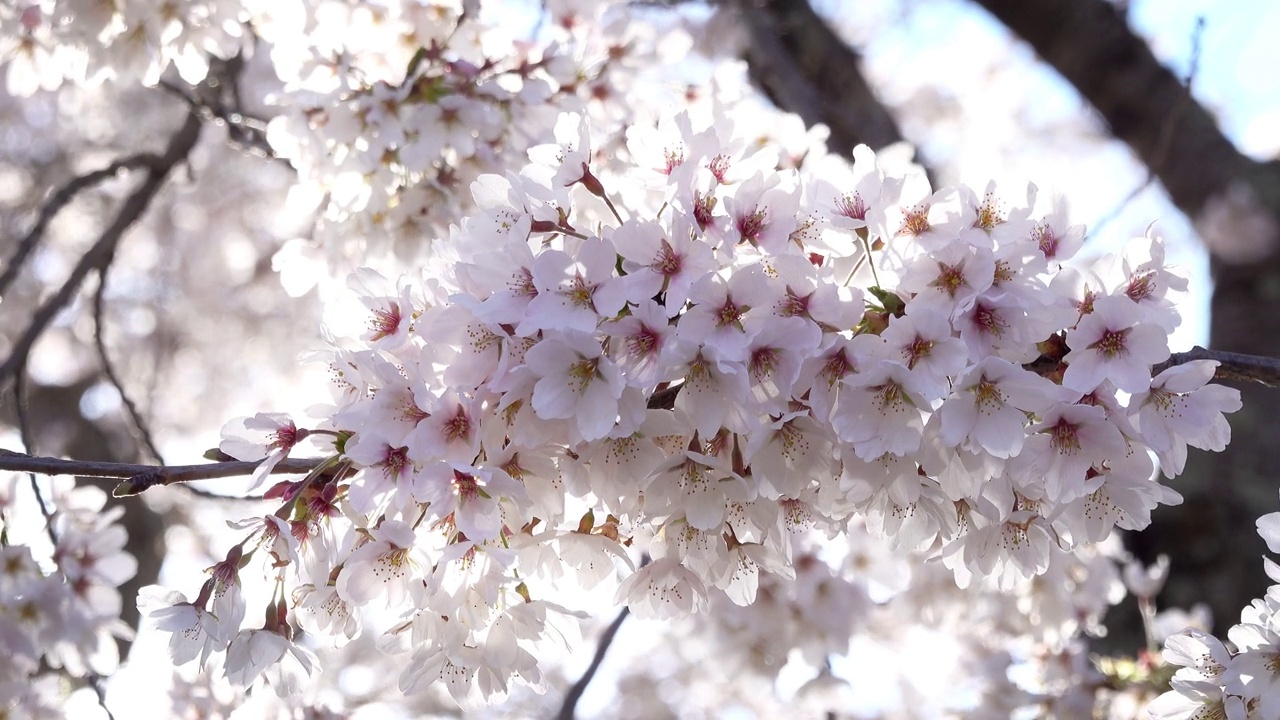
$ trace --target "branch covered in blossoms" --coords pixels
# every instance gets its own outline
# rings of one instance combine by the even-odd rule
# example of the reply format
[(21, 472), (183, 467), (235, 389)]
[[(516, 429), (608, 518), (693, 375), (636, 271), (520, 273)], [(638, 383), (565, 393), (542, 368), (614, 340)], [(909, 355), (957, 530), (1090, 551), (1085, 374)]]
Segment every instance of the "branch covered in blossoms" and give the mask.
[[(978, 629), (1034, 624), (1036, 658), (1045, 665), (1084, 657), (1078, 640), (1116, 600), (1114, 529), (1143, 528), (1156, 507), (1182, 500), (1159, 479), (1182, 473), (1189, 447), (1223, 450), (1239, 395), (1211, 378), (1276, 379), (1274, 363), (1201, 351), (1171, 355), (1167, 343), (1186, 281), (1166, 265), (1158, 237), (1137, 238), (1125, 251), (1089, 264), (1074, 258), (1085, 236), (1060, 199), (1041, 198), (1034, 187), (936, 188), (921, 170), (857, 146), (851, 160), (824, 153), (824, 130), (766, 130), (749, 113), (730, 123), (724, 73), (683, 94), (689, 111), (654, 122), (614, 108), (643, 93), (634, 57), (669, 42), (618, 14), (608, 35), (597, 3), (555, 2), (537, 42), (495, 38), (477, 18), (478, 3), (327, 3), (187, 0), (154, 17), (135, 4), (105, 4), (88, 13), (52, 0), (1, 9), (0, 50), (13, 92), (136, 80), (180, 96), (191, 114), (163, 158), (140, 157), (151, 173), (0, 365), (20, 380), (28, 351), (93, 270), (100, 275), (93, 316), (101, 331), (106, 273), (120, 239), (199, 136), (198, 121), (224, 127), (235, 144), (297, 170), (287, 209), (316, 222), (272, 260), (291, 293), (311, 289), (322, 265), (416, 268), (397, 280), (365, 267), (351, 276), (345, 298), (320, 281), (320, 298), (335, 317), (364, 311), (361, 327), (328, 326), (318, 360), (331, 369), (331, 394), (300, 428), (289, 414), (264, 413), (227, 422), (213, 463), (181, 466), (86, 463), (0, 451), (0, 470), (119, 478), (118, 496), (189, 480), (245, 475), (272, 507), (237, 523), (202, 578), (181, 591), (149, 587), (139, 604), (179, 665), (194, 663), (238, 687), (269, 686), (288, 706), (320, 671), (315, 645), (378, 647), (397, 667), (390, 680), (404, 693), (445, 692), (463, 709), (501, 701), (521, 686), (544, 692), (543, 658), (575, 643), (582, 612), (561, 602), (560, 587), (604, 588), (623, 608), (560, 712), (569, 716), (625, 615), (702, 622), (717, 643), (751, 645), (734, 664), (755, 671), (795, 654), (819, 671), (813, 687), (833, 680), (832, 662), (892, 596), (916, 619), (960, 611), (987, 676), (983, 690), (1008, 709), (1047, 708), (1071, 691), (1014, 692), (1007, 649)], [(111, 518), (54, 481), (45, 526), (55, 546), (47, 564), (21, 546), (0, 548), (15, 579), (0, 572), (0, 634), (16, 639), (17, 678), (31, 678), (43, 664), (76, 662), (92, 642), (110, 638), (112, 612), (75, 607), (82, 592), (119, 604), (106, 586), (126, 575)], [(0, 546), (22, 528), (15, 482), (0, 483)], [(47, 204), (0, 293), (65, 198)], [(125, 395), (99, 332), (97, 344), (109, 382)], [(76, 626), (75, 651), (41, 651), (64, 641), (59, 626)], [(265, 256), (243, 257), (228, 245), (246, 273), (265, 271)], [(135, 403), (121, 401), (142, 436), (149, 436)], [(976, 595), (999, 622), (971, 618)], [(14, 632), (9, 620), (57, 608)], [(853, 121), (835, 132), (841, 142), (868, 124)], [(756, 39), (781, 36), (755, 24)]]
[[(1049, 571), (1054, 559), (1148, 524), (1152, 508), (1181, 500), (1155, 477), (1181, 473), (1189, 446), (1221, 451), (1230, 435), (1223, 413), (1239, 408), (1237, 391), (1208, 384), (1218, 364), (1201, 358), (1152, 372), (1170, 357), (1166, 336), (1179, 322), (1174, 299), (1187, 283), (1168, 268), (1158, 238), (1139, 238), (1124, 253), (1078, 269), (1069, 262), (1084, 237), (1057, 203), (1037, 217), (1033, 186), (1010, 208), (995, 187), (933, 190), (923, 174), (889, 175), (863, 146), (851, 167), (835, 161), (793, 171), (717, 124), (698, 125), (684, 114), (629, 133), (630, 168), (618, 175), (599, 165), (585, 119), (562, 115), (554, 144), (535, 147), (523, 172), (481, 176), (471, 187), (479, 211), (435, 243), (435, 258), (422, 275), (393, 282), (368, 269), (354, 274), (349, 286), (370, 317), (361, 337), (332, 340), (333, 401), (304, 432), (288, 416), (263, 414), (227, 424), (221, 450), (243, 460), (259, 460), (255, 486), (305, 437), (333, 436), (333, 457), (355, 471), (277, 483), (266, 494), (286, 502), (275, 514), (245, 521), (246, 537), (210, 582), (231, 588), (251, 548), (265, 548), (280, 592), (262, 630), (240, 630), (244, 599), (202, 616), (214, 594), (201, 592), (172, 647), (178, 661), (226, 651), (228, 679), (247, 685), (277, 664), (245, 667), (236, 648), (244, 632), (268, 633), (279, 658), (296, 657), (279, 599), (287, 595), (304, 630), (343, 643), (360, 633), (359, 609), (372, 604), (400, 615), (379, 646), (406, 655), (398, 685), (408, 694), (442, 680), (462, 707), (498, 701), (517, 683), (541, 687), (535, 656), (575, 613), (539, 598), (548, 581), (569, 572), (585, 587), (617, 581), (616, 600), (641, 617), (674, 618), (703, 612), (711, 602), (754, 604), (763, 578), (795, 578), (795, 552), (811, 532), (829, 536), (862, 526), (896, 549), (945, 565), (958, 585), (985, 584), (1011, 589)], [(278, 692), (295, 682), (268, 678)], [(653, 558), (637, 568), (635, 551)]]

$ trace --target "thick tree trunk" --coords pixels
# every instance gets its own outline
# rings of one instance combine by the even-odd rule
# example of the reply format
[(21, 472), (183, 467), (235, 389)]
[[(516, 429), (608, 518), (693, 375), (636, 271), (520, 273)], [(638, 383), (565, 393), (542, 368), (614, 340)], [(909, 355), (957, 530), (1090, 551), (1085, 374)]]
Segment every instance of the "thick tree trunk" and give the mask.
[(860, 55), (841, 40), (804, 0), (734, 0), (749, 36), (744, 56), (748, 63), (750, 78), (778, 107), (801, 116), (808, 125), (823, 123), (832, 131), (827, 145), (834, 153), (849, 156), (856, 145), (865, 144), (875, 150), (903, 139), (894, 119), (876, 97), (860, 71)]

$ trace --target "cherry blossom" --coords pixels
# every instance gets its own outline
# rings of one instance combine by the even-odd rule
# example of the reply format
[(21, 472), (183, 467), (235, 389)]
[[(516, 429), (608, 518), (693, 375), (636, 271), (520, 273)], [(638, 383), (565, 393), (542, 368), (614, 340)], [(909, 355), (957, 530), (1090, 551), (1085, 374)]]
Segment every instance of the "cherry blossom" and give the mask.
[[(860, 145), (850, 159), (825, 151), (823, 133), (770, 109), (744, 113), (728, 69), (686, 94), (684, 112), (649, 118), (625, 102), (645, 94), (637, 55), (692, 39), (675, 29), (661, 37), (626, 7), (568, 1), (551, 3), (539, 37), (520, 43), (488, 32), (476, 3), (276, 3), (200, 0), (149, 13), (147, 4), (47, 3), (0, 11), (11, 90), (25, 92), (106, 82), (214, 79), (219, 62), (243, 57), (274, 78), (262, 143), (293, 169), (289, 206), (309, 219), (276, 256), (292, 292), (312, 291), (327, 311), (318, 359), (332, 371), (324, 403), (290, 413), (261, 413), (225, 424), (220, 451), (257, 464), (254, 491), (306, 440), (317, 455), (314, 469), (269, 487), (262, 508), (241, 513), (192, 602), (179, 590), (148, 588), (141, 607), (179, 665), (196, 661), (242, 689), (264, 682), (281, 696), (282, 714), (313, 710), (300, 695), (321, 667), (294, 627), (353, 656), (376, 645), (389, 686), (471, 710), (551, 686), (544, 651), (575, 643), (582, 614), (551, 602), (566, 587), (598, 588), (642, 617), (686, 621), (708, 640), (713, 665), (770, 681), (794, 657), (820, 672), (805, 694), (829, 684), (854, 631), (900, 649), (925, 632), (933, 659), (952, 652), (982, 680), (981, 715), (1071, 714), (1091, 672), (1082, 640), (1123, 590), (1116, 528), (1138, 530), (1181, 496), (1154, 479), (1182, 472), (1189, 447), (1223, 450), (1239, 393), (1210, 383), (1214, 364), (1194, 361), (1151, 376), (1181, 318), (1171, 296), (1187, 287), (1152, 236), (1099, 263), (1078, 256), (1084, 233), (1060, 198), (1038, 216), (1034, 185), (934, 188), (921, 170)], [(119, 585), (134, 573), (116, 511), (103, 511), (102, 497), (54, 483), (47, 558), (6, 539), (31, 508), (0, 478), (0, 638), (9, 649), (0, 677), (33, 678), (45, 664), (84, 678), (118, 632)], [(1158, 717), (1277, 715), (1275, 592), (1228, 632), (1235, 650), (1204, 634), (1173, 635), (1164, 658), (1183, 668), (1151, 710)], [(1280, 542), (1274, 515), (1257, 526), (1274, 551)], [(1034, 691), (1013, 682), (1019, 665), (1038, 674)], [(267, 610), (261, 627), (243, 627), (248, 608)], [(1131, 579), (1131, 592), (1147, 599), (1155, 590)]]
[(399, 607), (408, 597), (414, 580), (416, 535), (409, 525), (399, 521), (390, 520), (368, 532), (369, 540), (355, 550), (346, 558), (338, 575), (336, 589), (338, 596), (347, 602), (362, 606), (385, 596), (387, 607)]
[(1162, 470), (1169, 478), (1180, 474), (1185, 465), (1188, 445), (1208, 450), (1224, 449), (1230, 438), (1230, 428), (1222, 413), (1234, 412), (1241, 407), (1239, 391), (1219, 385), (1206, 385), (1216, 366), (1212, 361), (1193, 361), (1188, 363), (1168, 368), (1151, 380), (1149, 389), (1134, 396), (1130, 406), (1138, 408), (1137, 419), (1144, 437), (1156, 453)]
[(1169, 355), (1165, 333), (1154, 325), (1141, 322), (1142, 314), (1136, 304), (1126, 298), (1107, 297), (1098, 299), (1093, 305), (1093, 311), (1084, 317), (1067, 336), (1067, 343), (1072, 349), (1063, 360), (1069, 365), (1063, 377), (1063, 385), (1088, 393), (1104, 379), (1112, 380), (1120, 390), (1132, 393), (1145, 391), (1150, 381), (1150, 367), (1166, 359)]
[(223, 439), (219, 446), (221, 451), (239, 460), (263, 460), (255, 470), (250, 491), (255, 490), (263, 485), (274, 467), (289, 454), (296, 444), (306, 438), (307, 430), (300, 431), (288, 416), (280, 413), (260, 413), (251, 418), (238, 418), (227, 423), (222, 430)]

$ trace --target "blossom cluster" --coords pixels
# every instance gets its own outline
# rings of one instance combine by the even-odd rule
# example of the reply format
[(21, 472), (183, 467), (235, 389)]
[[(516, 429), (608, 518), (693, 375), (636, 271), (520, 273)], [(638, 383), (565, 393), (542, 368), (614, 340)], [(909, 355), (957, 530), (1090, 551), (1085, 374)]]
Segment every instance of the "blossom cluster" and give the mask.
[[(83, 680), (113, 673), (118, 663), (117, 638), (131, 638), (131, 631), (120, 619), (122, 600), (118, 587), (136, 574), (136, 560), (124, 550), (126, 535), (118, 521), (124, 509), (118, 506), (104, 512), (105, 494), (99, 487), (77, 486), (70, 479), (52, 483), (50, 497), (41, 501), (51, 513), (49, 523), (31, 521), (42, 516), (34, 498), (21, 496), (18, 475), (11, 475), (0, 487), (0, 643), (5, 649), (0, 658), (0, 708), (26, 707), (34, 716), (40, 708), (55, 709), (66, 691), (57, 674)], [(52, 541), (50, 553), (37, 553), (41, 538)]]
[(90, 83), (111, 80), (124, 83), (139, 81), (154, 86), (172, 64), (187, 82), (196, 83), (206, 78), (212, 58), (229, 59), (240, 51), (247, 36), (244, 26), (246, 6), (259, 5), (238, 0), (192, 0), (174, 3), (151, 0), (124, 3), (62, 2), (39, 0), (35, 2), (7, 3), (0, 10), (0, 62), (7, 61), (6, 83), (10, 94), (24, 98), (40, 90), (55, 90), (65, 82)]
[(320, 221), (312, 237), (288, 244), (277, 263), (288, 272), (290, 257), (309, 256), (374, 257), (388, 251), (403, 259), (419, 259), (428, 245), (421, 240), (445, 234), (450, 223), (474, 211), (467, 188), (481, 175), (520, 164), (529, 146), (541, 142), (560, 111), (582, 111), (589, 102), (603, 100), (627, 87), (638, 68), (637, 59), (652, 56), (639, 25), (630, 25), (620, 15), (610, 24), (601, 18), (610, 3), (560, 8), (536, 43), (505, 38), (466, 5), (442, 4), (387, 7), (388, 17), (372, 29), (367, 45), (399, 48), (402, 53), (387, 53), (377, 72), (360, 72), (310, 63), (275, 64), (288, 92), (278, 99), (284, 106), (268, 127), (267, 140), (299, 173), (299, 195), (321, 200)]
[[(568, 113), (556, 124), (557, 143), (532, 148), (523, 172), (482, 176), (471, 186), (478, 211), (437, 241), (424, 273), (394, 283), (371, 271), (357, 272), (350, 284), (371, 318), (361, 338), (335, 339), (323, 358), (332, 368), (334, 396), (314, 428), (299, 428), (288, 416), (264, 415), (228, 424), (223, 450), (242, 459), (283, 458), (300, 442), (323, 440), (333, 453), (308, 476), (272, 485), (265, 497), (284, 501), (277, 512), (244, 522), (249, 535), (229, 552), (192, 603), (174, 594), (149, 606), (179, 663), (224, 652), (226, 677), (245, 686), (262, 676), (283, 695), (315, 664), (292, 639), (292, 625), (342, 644), (362, 632), (362, 607), (384, 608), (400, 619), (382, 630), (381, 649), (405, 656), (398, 685), (410, 693), (440, 681), (464, 707), (502, 699), (518, 684), (540, 687), (540, 648), (570, 636), (576, 613), (544, 599), (551, 584), (568, 578), (586, 587), (618, 582), (616, 599), (642, 617), (679, 618), (704, 611), (713, 597), (744, 606), (756, 602), (762, 576), (793, 579), (809, 533), (837, 534), (862, 525), (897, 550), (941, 562), (959, 584), (1010, 588), (1052, 570), (1051, 558), (1148, 524), (1152, 508), (1181, 500), (1154, 477), (1181, 473), (1188, 446), (1221, 451), (1230, 433), (1222, 414), (1239, 408), (1237, 392), (1209, 384), (1214, 364), (1198, 361), (1151, 372), (1170, 355), (1165, 339), (1178, 322), (1173, 294), (1185, 287), (1152, 236), (1083, 270), (1067, 263), (1082, 244), (1083, 229), (1069, 224), (1063, 203), (1036, 217), (1034, 187), (1008, 208), (993, 187), (933, 189), (922, 173), (886, 174), (871, 151), (859, 147), (851, 167), (830, 157), (795, 169), (735, 136), (725, 120), (697, 127), (686, 113), (627, 134), (631, 171), (602, 178), (585, 119)], [(276, 585), (261, 629), (240, 629), (246, 606), (239, 575), (260, 552)]]
[[(255, 113), (271, 113), (261, 132), (274, 153), (292, 164), (298, 175), (294, 198), (299, 206), (319, 212), (310, 237), (288, 244), (277, 263), (284, 268), (302, 256), (332, 260), (394, 251), (399, 257), (418, 258), (421, 238), (445, 234), (449, 224), (473, 210), (466, 188), (481, 174), (519, 164), (529, 146), (540, 142), (560, 111), (583, 111), (591, 103), (603, 117), (606, 100), (626, 93), (646, 60), (652, 65), (656, 38), (648, 25), (630, 22), (624, 8), (612, 3), (565, 3), (548, 12), (550, 21), (532, 41), (509, 35), (481, 13), (480, 3), (433, 0), (400, 3), (309, 0), (185, 0), (178, 2), (83, 3), (43, 1), (0, 7), (0, 65), (5, 65), (8, 91), (19, 98), (63, 86), (102, 83), (193, 86), (205, 81), (216, 63), (233, 61), (253, 67), (246, 82), (234, 79), (246, 107), (222, 108), (227, 124), (243, 123)], [(310, 286), (292, 281), (286, 285), (300, 293)]]

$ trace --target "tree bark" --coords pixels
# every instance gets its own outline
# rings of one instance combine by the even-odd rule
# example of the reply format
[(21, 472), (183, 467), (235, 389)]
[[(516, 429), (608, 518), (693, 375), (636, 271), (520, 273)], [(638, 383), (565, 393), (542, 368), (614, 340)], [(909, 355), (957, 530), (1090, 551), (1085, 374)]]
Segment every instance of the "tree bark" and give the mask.
[(809, 125), (823, 123), (832, 131), (827, 145), (832, 151), (847, 157), (859, 143), (877, 149), (903, 140), (895, 120), (876, 97), (860, 71), (861, 56), (841, 40), (804, 0), (734, 0), (748, 34), (744, 57), (748, 64), (750, 78), (778, 107), (797, 114)]

